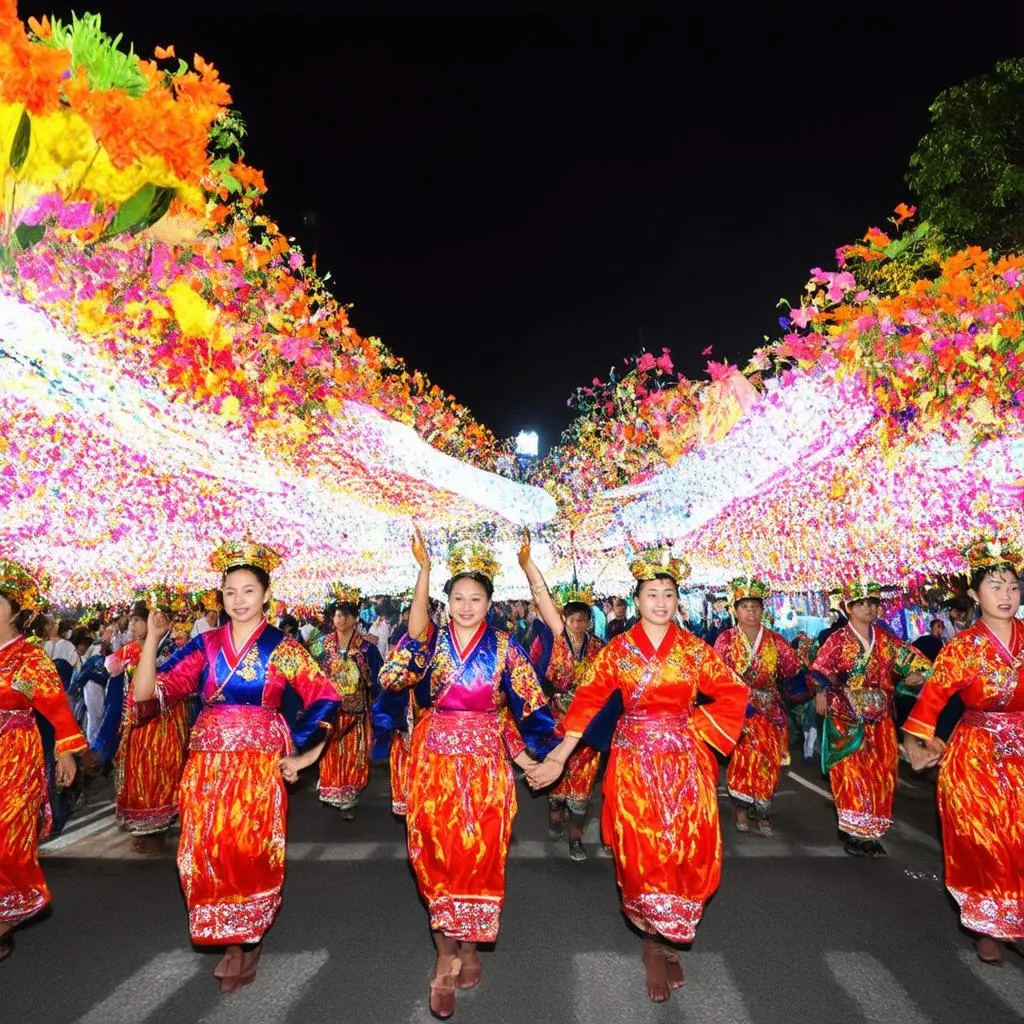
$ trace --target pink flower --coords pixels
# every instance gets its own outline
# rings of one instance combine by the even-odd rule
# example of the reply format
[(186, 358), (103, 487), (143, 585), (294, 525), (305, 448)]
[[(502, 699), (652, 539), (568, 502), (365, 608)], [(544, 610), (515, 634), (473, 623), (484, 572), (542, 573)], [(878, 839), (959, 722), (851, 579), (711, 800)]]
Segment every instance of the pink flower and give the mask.
[(727, 362), (721, 363), (709, 360), (707, 364), (707, 371), (714, 382), (725, 378), (738, 370), (738, 367)]
[(663, 355), (656, 360), (657, 367), (665, 373), (670, 373), (673, 371), (674, 367), (667, 349), (666, 348)]
[(655, 368), (656, 366), (656, 362), (655, 357), (650, 353), (644, 352), (637, 362), (637, 370), (641, 372), (646, 372)]
[(288, 262), (289, 267), (294, 270), (301, 268), (304, 264), (304, 259), (302, 253), (299, 251), (293, 251), (289, 257)]
[(818, 311), (814, 305), (802, 306), (798, 309), (792, 311), (790, 318), (793, 324), (800, 329), (806, 328), (809, 323), (817, 315)]

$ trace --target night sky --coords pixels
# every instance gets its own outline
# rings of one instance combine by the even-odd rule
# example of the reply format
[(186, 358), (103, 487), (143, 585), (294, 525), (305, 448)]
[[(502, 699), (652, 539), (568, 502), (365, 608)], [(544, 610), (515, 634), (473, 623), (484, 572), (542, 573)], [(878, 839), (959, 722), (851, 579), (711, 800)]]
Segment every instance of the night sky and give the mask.
[[(568, 394), (640, 348), (670, 347), (679, 370), (699, 376), (710, 344), (716, 359), (742, 360), (776, 328), (776, 301), (797, 298), (813, 265), (832, 266), (834, 249), (884, 221), (897, 202), (910, 199), (903, 177), (912, 147), (927, 125), (927, 106), (940, 90), (1024, 50), (1022, 21), (992, 6), (945, 19), (938, 14), (866, 19), (846, 4), (829, 13), (801, 5), (795, 15), (738, 13), (674, 19), (526, 16), (475, 17), (346, 14), (344, 3), (274, 3), (275, 16), (259, 16), (252, 4), (130, 2), (75, 6), (101, 12), (108, 32), (122, 32), (143, 57), (171, 42), (188, 59), (195, 50), (218, 67), (250, 129), (245, 158), (266, 172), (268, 212), (328, 269), (361, 334), (377, 335), (502, 435), (532, 426), (549, 445), (569, 420)], [(48, 9), (20, 0), (22, 17)]]

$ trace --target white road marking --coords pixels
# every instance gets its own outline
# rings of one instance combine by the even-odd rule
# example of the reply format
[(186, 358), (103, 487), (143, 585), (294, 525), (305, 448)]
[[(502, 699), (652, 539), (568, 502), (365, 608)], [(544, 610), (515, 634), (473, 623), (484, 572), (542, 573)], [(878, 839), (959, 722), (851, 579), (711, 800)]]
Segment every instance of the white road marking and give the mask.
[[(897, 834), (912, 840), (933, 850), (941, 851), (941, 843), (935, 838), (907, 823), (895, 820), (891, 830)], [(834, 803), (832, 793), (792, 772), (786, 772), (787, 778)]]
[(860, 952), (842, 952), (832, 951), (825, 954), (825, 960), (833, 976), (849, 998), (860, 1008), (866, 1022), (870, 1024), (891, 1024), (894, 1020), (903, 1024), (932, 1024), (892, 973), (881, 963), (869, 954)]
[(288, 1019), (290, 1011), (306, 994), (314, 977), (321, 971), (328, 959), (327, 950), (322, 949), (296, 954), (263, 954), (255, 982), (227, 998), (222, 998), (211, 1013), (203, 1018), (208, 1024), (252, 1024), (259, 1021), (284, 1021)]
[[(666, 1008), (651, 1003), (647, 997), (638, 941), (635, 955), (602, 952), (576, 953), (573, 958), (573, 1003), (577, 1024), (592, 1024), (596, 1021), (628, 1021), (632, 1024), (666, 1021)], [(682, 952), (680, 956), (686, 980), (684, 987), (674, 992), (668, 1007), (674, 1011), (672, 1016), (691, 1021), (719, 1021), (731, 1024), (752, 1024), (752, 1019), (739, 991), (736, 980), (720, 954)]]
[(74, 1024), (109, 1024), (122, 1021), (142, 1021), (146, 1019), (200, 972), (207, 958), (187, 950), (175, 950), (168, 953), (161, 953), (113, 990), (110, 995), (77, 1020)]
[[(979, 961), (974, 951), (964, 949), (959, 952), (960, 959), (976, 978), (981, 982), (1003, 1003), (1016, 1019), (1024, 1019), (1024, 974), (1015, 966), (996, 967)], [(1007, 951), (1006, 955), (1015, 956), (1012, 952)]]
[(109, 816), (115, 806), (111, 800), (92, 808), (90, 812), (80, 816), (74, 816), (68, 823), (65, 829), (65, 834), (69, 832), (73, 831), (92, 820), (105, 815)]
[(112, 815), (93, 822), (73, 832), (66, 832), (52, 839), (46, 841), (41, 845), (41, 850), (50, 851), (65, 848), (85, 838), (106, 830), (112, 830), (117, 828)]

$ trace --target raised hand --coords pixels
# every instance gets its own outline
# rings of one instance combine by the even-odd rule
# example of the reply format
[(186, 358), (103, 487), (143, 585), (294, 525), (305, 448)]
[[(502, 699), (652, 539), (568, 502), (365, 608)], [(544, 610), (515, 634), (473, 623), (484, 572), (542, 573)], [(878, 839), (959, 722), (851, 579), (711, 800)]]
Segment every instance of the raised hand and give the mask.
[(520, 548), (518, 554), (518, 560), (520, 565), (524, 570), (531, 560), (531, 536), (528, 528), (524, 528), (521, 535), (521, 539)]
[(415, 559), (421, 570), (429, 571), (430, 567), (430, 560), (426, 545), (421, 531), (418, 525), (413, 523), (414, 534), (412, 544), (412, 552)]

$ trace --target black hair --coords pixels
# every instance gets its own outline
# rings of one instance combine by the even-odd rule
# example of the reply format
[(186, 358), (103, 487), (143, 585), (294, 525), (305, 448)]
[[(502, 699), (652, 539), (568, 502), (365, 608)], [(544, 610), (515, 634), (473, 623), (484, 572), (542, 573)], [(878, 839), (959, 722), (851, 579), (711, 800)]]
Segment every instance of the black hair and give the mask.
[(475, 571), (467, 571), (452, 576), (446, 583), (444, 587), (444, 592), (446, 596), (450, 596), (454, 584), (460, 580), (465, 579), (470, 579), (475, 581), (483, 587), (486, 593), (488, 600), (491, 600), (493, 593), (493, 583), (491, 579), (483, 573)]
[(293, 615), (285, 614), (280, 617), (277, 627), (283, 631), (287, 631), (286, 627), (292, 627), (297, 633), (299, 625), (298, 620)]
[(268, 572), (263, 568), (249, 564), (242, 564), (233, 566), (226, 570), (222, 577), (221, 586), (222, 591), (229, 575), (240, 570), (245, 570), (251, 572), (257, 578), (264, 590), (269, 590), (270, 586), (270, 578)]
[(645, 583), (653, 582), (659, 580), (664, 580), (673, 583), (678, 597), (679, 583), (670, 573), (664, 572), (659, 572), (651, 579), (638, 580), (634, 592), (634, 598), (638, 598), (642, 587)]
[(76, 647), (81, 644), (91, 644), (93, 640), (93, 635), (91, 631), (83, 627), (78, 627), (71, 632), (70, 641)]
[(563, 608), (563, 615), (567, 618), (572, 615), (580, 613), (585, 614), (589, 617), (592, 613), (591, 606), (584, 602), (580, 601), (568, 601)]
[(129, 618), (139, 618), (148, 622), (149, 611), (148, 604), (144, 601), (137, 601), (132, 604)]
[(1008, 563), (1001, 564), (979, 568), (972, 571), (969, 578), (969, 589), (973, 590), (977, 592), (980, 585), (986, 577), (998, 573), (1003, 573), (1008, 574), (1016, 579), (1018, 575), (1016, 568), (1012, 565)]
[(8, 602), (11, 608), (12, 622), (12, 626), (18, 634), (23, 634), (27, 633), (33, 624), (37, 614), (32, 609), (22, 608), (17, 600), (4, 591), (0, 591), (0, 595)]
[(360, 615), (360, 608), (358, 603), (351, 601), (336, 601), (329, 604), (325, 610), (324, 620), (328, 630), (333, 629), (333, 621), (335, 614), (339, 611), (346, 615), (356, 618)]

